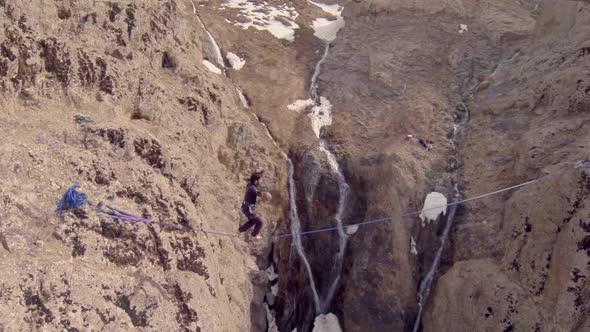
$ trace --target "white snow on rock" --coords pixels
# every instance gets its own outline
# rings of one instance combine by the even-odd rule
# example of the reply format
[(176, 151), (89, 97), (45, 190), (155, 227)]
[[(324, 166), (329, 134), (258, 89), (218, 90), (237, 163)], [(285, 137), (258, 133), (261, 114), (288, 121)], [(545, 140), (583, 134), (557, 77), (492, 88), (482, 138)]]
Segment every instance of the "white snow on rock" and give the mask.
[(308, 2), (321, 8), (321, 9), (335, 17), (337, 19), (317, 18), (313, 22), (314, 35), (319, 38), (326, 41), (332, 41), (336, 39), (337, 32), (345, 25), (344, 19), (341, 15), (343, 7), (337, 4), (329, 5), (321, 3), (308, 0)]
[(298, 112), (300, 112), (305, 109), (314, 105), (314, 104), (313, 100), (309, 99), (305, 100), (298, 100), (291, 104), (286, 107), (290, 110), (292, 110)]
[(230, 21), (235, 25), (246, 29), (253, 27), (259, 30), (267, 30), (274, 36), (280, 39), (285, 39), (290, 41), (294, 41), (294, 30), (300, 27), (295, 21), (299, 15), (293, 6), (286, 4), (281, 4), (275, 7), (265, 1), (254, 1), (252, 2), (244, 0), (227, 0), (221, 4), (223, 10), (225, 8), (238, 9), (240, 12), (240, 21)]
[(352, 226), (347, 226), (345, 227), (345, 231), (347, 235), (353, 235), (358, 231), (359, 227), (358, 225), (350, 225)]
[(232, 68), (236, 70), (240, 70), (245, 65), (246, 61), (235, 54), (231, 52), (228, 52), (226, 56), (226, 57), (230, 64)]
[(335, 20), (330, 20), (323, 18), (318, 18), (313, 21), (314, 36), (326, 41), (332, 41), (336, 39), (337, 33), (345, 24), (344, 19), (340, 16)]
[(343, 9), (343, 7), (337, 4), (333, 4), (331, 5), (313, 1), (312, 0), (308, 0), (308, 2), (319, 7), (324, 11), (335, 16), (340, 16)]
[(220, 69), (212, 63), (211, 62), (207, 60), (203, 60), (203, 63), (209, 70), (210, 71), (217, 74), (222, 74), (222, 73), (221, 69)]
[(310, 114), (312, 128), (314, 132), (319, 139), (320, 135), (320, 131), (322, 127), (326, 126), (330, 126), (332, 123), (332, 114), (331, 116), (332, 104), (328, 99), (324, 97), (320, 97), (320, 106), (314, 106)]
[(342, 332), (342, 328), (340, 327), (339, 322), (337, 316), (332, 313), (329, 313), (325, 315), (320, 315), (315, 318), (314, 322), (314, 326), (312, 332)]
[(467, 31), (468, 29), (467, 25), (465, 24), (460, 24), (460, 28), (459, 33), (462, 34), (462, 33)]
[(320, 131), (322, 127), (326, 126), (330, 126), (332, 123), (332, 114), (331, 116), (332, 104), (328, 99), (324, 97), (320, 97), (320, 106), (314, 105), (313, 99), (302, 100), (298, 100), (291, 104), (286, 107), (289, 109), (298, 112), (309, 109), (311, 107), (310, 113), (308, 114), (311, 120), (312, 129), (318, 138), (320, 137)]
[(418, 253), (415, 240), (413, 236), (411, 238), (410, 251), (413, 255), (417, 255)]
[(422, 211), (419, 216), (422, 221), (423, 227), (426, 220), (428, 222), (435, 221), (441, 213), (445, 216), (446, 212), (447, 198), (443, 194), (436, 192), (430, 192), (426, 197)]

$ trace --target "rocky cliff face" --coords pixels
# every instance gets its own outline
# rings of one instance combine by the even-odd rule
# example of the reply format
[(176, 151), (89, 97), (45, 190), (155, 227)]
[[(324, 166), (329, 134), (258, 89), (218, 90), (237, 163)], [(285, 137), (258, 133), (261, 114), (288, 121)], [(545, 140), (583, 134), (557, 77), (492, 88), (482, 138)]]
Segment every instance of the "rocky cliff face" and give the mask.
[[(459, 2), (442, 7), (432, 6), (425, 2), (400, 2), (362, 2), (350, 4), (344, 11), (348, 24), (328, 61), (321, 83), (338, 111), (329, 135), (343, 161), (347, 175), (365, 203), (351, 211), (356, 214), (352, 219), (367, 219), (398, 215), (421, 208), (422, 200), (429, 191), (443, 192), (449, 197), (453, 195), (453, 177), (462, 178), (460, 154), (452, 140), (454, 127), (459, 121), (470, 90), (479, 83), (480, 78), (502, 55), (499, 39), (512, 33), (516, 35), (533, 26), (533, 19), (526, 16), (501, 24), (484, 23), (481, 18), (490, 8), (466, 2)], [(417, 289), (430, 264), (439, 245), (438, 237), (444, 221), (422, 227), (417, 217), (399, 219), (361, 230), (352, 238), (346, 278), (340, 304), (345, 329), (353, 331), (374, 330), (385, 328), (392, 330), (412, 330), (417, 312)], [(415, 142), (418, 137), (431, 139), (435, 142), (433, 151), (427, 151)], [(418, 256), (410, 252), (411, 236), (417, 240)], [(507, 16), (514, 4), (507, 2), (508, 6), (498, 6)], [(467, 24), (470, 33), (459, 33), (460, 24)], [(413, 140), (406, 140), (406, 134), (414, 134)], [(448, 255), (444, 259), (445, 264), (451, 264)]]
[(573, 169), (573, 164), (588, 153), (589, 90), (587, 53), (588, 37), (584, 36), (590, 22), (590, 7), (584, 2), (544, 2), (537, 11), (535, 28), (524, 43), (520, 43), (514, 54), (502, 61), (494, 72), (486, 77), (470, 104), (473, 115), (464, 147), (466, 192), (473, 194), (525, 180), (540, 178), (539, 183), (510, 195), (468, 205), (468, 212), (456, 231), (454, 241), (454, 266), (442, 277), (433, 300), (431, 310), (425, 321), (427, 329), (432, 330), (453, 326), (452, 321), (462, 321), (460, 330), (476, 328), (483, 330), (523, 330), (583, 331), (588, 329), (588, 279), (590, 262), (586, 244), (588, 236), (588, 176), (586, 172)]
[[(194, 14), (190, 1), (92, 2), (35, 1), (26, 3), (0, 0), (0, 85), (2, 92), (0, 122), (1, 138), (0, 266), (4, 272), (0, 282), (0, 329), (4, 331), (41, 330), (132, 330), (243, 331), (251, 328), (251, 312), (259, 311), (263, 329), (266, 324), (262, 303), (251, 303), (255, 290), (251, 281), (260, 273), (245, 243), (239, 237), (222, 237), (208, 233), (179, 232), (176, 228), (116, 221), (89, 208), (57, 217), (52, 211), (67, 188), (77, 181), (95, 206), (101, 200), (114, 207), (174, 226), (235, 234), (240, 220), (239, 208), (247, 175), (254, 170), (265, 169), (269, 175), (268, 187), (276, 193), (286, 190), (285, 164), (260, 125), (241, 105), (233, 83), (211, 72), (201, 63), (207, 39)], [(265, 214), (274, 221), (272, 207)], [(272, 222), (264, 232), (272, 230)]]
[[(567, 240), (543, 232), (559, 219), (569, 221), (571, 212), (577, 214), (585, 203), (585, 173), (573, 170), (573, 161), (580, 159), (588, 148), (585, 124), (588, 118), (586, 85), (588, 65), (584, 60), (586, 39), (581, 31), (588, 28), (588, 3), (578, 2), (549, 3), (461, 1), (434, 4), (424, 1), (361, 1), (348, 4), (344, 12), (347, 24), (333, 48), (319, 83), (334, 105), (334, 125), (326, 132), (343, 163), (347, 177), (362, 198), (349, 211), (350, 220), (372, 219), (418, 209), (427, 191), (437, 190), (452, 196), (451, 178), (455, 177), (467, 197), (542, 177), (538, 186), (467, 205), (458, 215), (458, 226), (452, 233), (452, 243), (443, 257), (442, 278), (428, 304), (422, 326), (427, 331), (455, 330), (466, 331), (486, 326), (493, 329), (584, 330), (588, 315), (584, 297), (587, 292), (588, 259), (585, 250), (585, 217), (578, 218), (578, 226), (567, 226)], [(408, 218), (362, 230), (352, 238), (347, 269), (338, 307), (345, 331), (386, 330), (412, 330), (417, 310), (416, 291), (435, 253), (442, 225), (420, 226), (418, 219)], [(451, 142), (453, 126), (466, 108), (472, 116), (461, 142)], [(433, 138), (435, 147), (431, 153), (404, 139), (405, 134)], [(543, 187), (546, 180), (569, 188), (559, 192)], [(555, 216), (549, 216), (549, 201), (570, 202), (555, 206)], [(416, 237), (418, 256), (410, 253), (410, 237)], [(557, 259), (558, 267), (551, 263), (557, 253), (578, 258)], [(544, 216), (534, 223), (529, 211), (537, 211)], [(526, 210), (512, 207), (517, 201), (526, 206)], [(552, 226), (559, 235), (565, 226)], [(567, 325), (556, 317), (569, 316)], [(531, 203), (543, 197), (547, 202)]]
[[(7, 272), (0, 280), (0, 330), (114, 330), (274, 331), (266, 319), (265, 305), (275, 310), (279, 331), (310, 330), (316, 313), (308, 275), (289, 238), (273, 239), (258, 245), (247, 245), (242, 238), (178, 231), (186, 226), (236, 235), (242, 191), (248, 173), (265, 168), (274, 200), (265, 209), (265, 235), (289, 233), (286, 154), (295, 162), (296, 198), (303, 230), (334, 227), (340, 192), (337, 179), (314, 133), (308, 109), (296, 111), (286, 106), (309, 97), (310, 80), (324, 47), (311, 27), (317, 17), (334, 18), (309, 1), (248, 2), (250, 7), (236, 1), (143, 1), (135, 3), (39, 1), (26, 4), (0, 0), (0, 44), (1, 134), (0, 266)], [(590, 27), (590, 5), (587, 1), (485, 0), (354, 0), (324, 2), (343, 5), (345, 26), (332, 43), (318, 80), (318, 91), (332, 103), (332, 124), (319, 131), (338, 161), (350, 189), (343, 220), (345, 224), (420, 210), (426, 194), (437, 190), (452, 199), (455, 186), (464, 197), (469, 197), (537, 178), (533, 185), (461, 206), (420, 324), (422, 331), (521, 330), (546, 331), (586, 331), (589, 327), (589, 174), (572, 166), (589, 150), (588, 31)], [(412, 331), (418, 312), (417, 291), (434, 258), (446, 219), (424, 224), (415, 216), (363, 227), (349, 237), (337, 294), (327, 311), (335, 313), (344, 331)], [(103, 202), (170, 225), (165, 227), (116, 221), (89, 208), (59, 217), (52, 212), (63, 191), (78, 181), (93, 203)], [(307, 235), (302, 240), (320, 296), (332, 285), (339, 236), (336, 232)], [(279, 272), (273, 296), (263, 270), (272, 264)], [(228, 52), (236, 53), (247, 65), (232, 69)], [(434, 140), (431, 152), (417, 144), (417, 137)]]

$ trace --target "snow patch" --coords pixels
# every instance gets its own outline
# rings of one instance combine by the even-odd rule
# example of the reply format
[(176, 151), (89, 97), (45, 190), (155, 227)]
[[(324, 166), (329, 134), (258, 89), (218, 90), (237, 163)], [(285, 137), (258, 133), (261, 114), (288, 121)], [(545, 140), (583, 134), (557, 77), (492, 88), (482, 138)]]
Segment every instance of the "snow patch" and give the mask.
[(330, 5), (312, 1), (313, 0), (308, 0), (308, 2), (314, 5), (319, 7), (324, 11), (335, 16), (340, 16), (342, 12), (343, 8), (343, 7), (337, 4), (334, 4)]
[(286, 107), (290, 110), (292, 110), (298, 112), (300, 112), (305, 109), (314, 105), (314, 104), (313, 100), (309, 99), (305, 100), (298, 100), (291, 104)]
[(212, 63), (211, 62), (207, 60), (203, 60), (203, 63), (209, 70), (210, 71), (217, 74), (222, 74), (222, 73), (221, 69), (220, 69)]
[(231, 52), (228, 52), (226, 56), (226, 57), (230, 64), (233, 69), (238, 70), (242, 69), (246, 62), (245, 60), (241, 58), (237, 55)]
[(342, 332), (342, 328), (340, 327), (339, 322), (337, 316), (332, 313), (327, 313), (329, 314), (316, 316), (314, 322), (313, 332)]
[(350, 225), (345, 227), (345, 231), (347, 235), (353, 235), (358, 231), (359, 227), (358, 225)]
[(280, 39), (285, 39), (290, 41), (294, 41), (294, 30), (300, 27), (295, 21), (299, 15), (295, 8), (285, 3), (274, 7), (265, 1), (259, 1), (251, 2), (244, 0), (228, 0), (221, 4), (222, 9), (227, 8), (237, 9), (241, 12), (239, 13), (240, 21), (232, 21), (232, 24), (246, 29), (253, 27), (259, 30), (267, 30), (274, 36)]
[(321, 3), (308, 0), (308, 2), (314, 5), (320, 7), (324, 11), (337, 18), (336, 19), (318, 18), (312, 22), (312, 26), (314, 30), (314, 36), (326, 41), (332, 41), (336, 39), (337, 32), (345, 25), (344, 19), (341, 15), (343, 7), (337, 4), (329, 5)]
[(435, 221), (441, 213), (445, 216), (446, 212), (447, 198), (443, 194), (436, 192), (430, 192), (426, 197), (422, 211), (419, 216), (422, 221), (423, 227), (426, 220), (428, 222)]
[(460, 27), (459, 32), (461, 34), (467, 31), (468, 30), (468, 26), (465, 24), (460, 24), (459, 29)]
[(331, 116), (332, 104), (328, 99), (324, 97), (320, 97), (320, 105), (313, 106), (311, 113), (309, 114), (311, 121), (312, 128), (314, 132), (319, 139), (320, 135), (320, 131), (322, 127), (326, 126), (330, 126), (332, 123), (332, 114)]
[(344, 18), (342, 17), (342, 13), (343, 7), (337, 4), (329, 5), (309, 0), (306, 1), (310, 3), (319, 7), (324, 11), (329, 14), (336, 17), (336, 19), (329, 19), (321, 17), (316, 19), (312, 22), (313, 26), (314, 35), (320, 39), (327, 41), (332, 41), (336, 39), (336, 35), (341, 28), (344, 27)]
[(332, 104), (328, 99), (324, 97), (320, 97), (320, 105), (314, 105), (313, 99), (302, 100), (298, 100), (291, 104), (287, 106), (288, 109), (293, 111), (300, 112), (307, 109), (312, 106), (309, 116), (311, 120), (312, 129), (318, 138), (320, 137), (320, 131), (322, 127), (326, 126), (330, 126), (332, 123), (332, 114), (331, 116)]
[(413, 236), (411, 238), (410, 251), (413, 255), (417, 255), (418, 253), (415, 240)]
[(326, 41), (332, 41), (336, 39), (337, 33), (341, 28), (345, 26), (344, 18), (340, 16), (335, 20), (330, 20), (323, 18), (318, 18), (313, 21), (314, 36)]

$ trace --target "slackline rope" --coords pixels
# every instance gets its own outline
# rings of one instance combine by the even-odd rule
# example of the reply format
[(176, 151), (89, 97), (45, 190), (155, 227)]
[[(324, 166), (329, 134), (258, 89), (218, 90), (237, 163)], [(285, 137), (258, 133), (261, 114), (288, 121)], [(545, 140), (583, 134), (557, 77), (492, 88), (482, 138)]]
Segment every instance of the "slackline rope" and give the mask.
[[(344, 229), (354, 226), (360, 227), (361, 226), (371, 225), (388, 221), (399, 220), (411, 216), (418, 215), (423, 212), (427, 211), (436, 210), (472, 201), (477, 200), (504, 192), (529, 185), (538, 181), (538, 179), (536, 179), (494, 191), (469, 198), (430, 208), (409, 212), (396, 216), (385, 217), (357, 223), (342, 225)], [(129, 214), (113, 208), (108, 207), (112, 212), (101, 211), (114, 219), (139, 223), (143, 223), (149, 225), (156, 224), (162, 227), (168, 227), (195, 233), (200, 232), (207, 234), (230, 237), (238, 237), (241, 235), (220, 232), (208, 231), (194, 228), (191, 226), (183, 226), (158, 222)], [(307, 235), (338, 230), (338, 227), (325, 228), (297, 233), (297, 235)], [(294, 235), (290, 233), (271, 236), (271, 238), (275, 238), (279, 239), (291, 237)]]
[[(444, 205), (433, 207), (426, 209), (409, 212), (401, 215), (381, 218), (372, 220), (344, 225), (341, 226), (345, 229), (352, 226), (362, 226), (400, 219), (414, 215), (417, 215), (425, 211), (435, 210), (471, 201), (477, 200), (521, 187), (537, 182), (539, 180), (536, 179), (498, 190), (488, 193), (457, 201)], [(306, 235), (338, 230), (338, 227), (331, 227), (297, 233), (300, 235)], [(293, 236), (293, 234), (279, 234), (271, 237), (278, 238), (285, 238)]]

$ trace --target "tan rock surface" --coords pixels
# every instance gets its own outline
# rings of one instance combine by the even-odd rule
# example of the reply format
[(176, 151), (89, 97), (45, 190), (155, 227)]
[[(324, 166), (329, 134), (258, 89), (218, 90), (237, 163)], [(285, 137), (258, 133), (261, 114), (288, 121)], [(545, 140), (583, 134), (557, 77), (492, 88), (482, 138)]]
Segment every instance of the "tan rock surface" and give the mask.
[[(542, 2), (532, 40), (501, 64), (485, 81), (470, 104), (472, 118), (464, 149), (466, 192), (471, 195), (531, 179), (541, 178), (541, 182), (510, 195), (501, 196), (470, 204), (466, 216), (456, 229), (454, 251), (455, 261), (466, 261), (454, 266), (442, 277), (425, 322), (425, 330), (434, 331), (453, 323), (447, 317), (480, 325), (482, 330), (501, 330), (583, 331), (588, 329), (588, 255), (585, 251), (588, 192), (587, 174), (573, 169), (575, 161), (582, 159), (588, 150), (588, 93), (588, 62), (584, 61), (587, 39), (581, 31), (587, 31), (590, 17), (587, 3), (562, 1), (558, 2)], [(471, 281), (461, 282), (449, 281), (468, 266), (473, 258), (487, 258), (496, 271), (487, 278), (492, 284), (503, 284), (507, 277), (515, 290), (508, 294), (496, 294), (490, 299), (472, 301), (460, 296), (442, 294), (463, 293), (463, 287), (476, 292), (477, 276), (472, 272)], [(510, 309), (509, 314), (493, 315), (486, 311), (486, 304), (494, 311)], [(469, 331), (469, 324), (456, 330)], [(490, 289), (480, 290), (489, 294)]]
[[(323, 47), (309, 25), (324, 12), (307, 1), (266, 1), (263, 6), (292, 6), (299, 14), (293, 42), (273, 37), (269, 32), (233, 25), (246, 19), (237, 9), (222, 8), (222, 1), (192, 1), (72, 2), (41, 0), (23, 3), (0, 0), (0, 155), (0, 269), (0, 330), (117, 330), (262, 331), (267, 328), (265, 305), (271, 302), (281, 331), (311, 325), (314, 315), (308, 277), (289, 239), (249, 246), (243, 239), (115, 221), (89, 207), (59, 218), (53, 212), (60, 197), (71, 184), (79, 182), (94, 204), (103, 200), (126, 211), (171, 224), (235, 234), (246, 177), (254, 170), (266, 169), (273, 200), (263, 208), (266, 234), (289, 232), (286, 165), (281, 150), (294, 159), (302, 227), (306, 230), (332, 226), (339, 196), (336, 178), (319, 148), (307, 114), (286, 109), (295, 100), (308, 98), (309, 82)], [(319, 78), (319, 93), (333, 102), (333, 125), (322, 130), (351, 188), (344, 224), (419, 210), (427, 193), (438, 190), (451, 199), (454, 183), (469, 197), (539, 177), (538, 184), (469, 204), (459, 209), (455, 226), (422, 321), (423, 331), (586, 331), (589, 323), (588, 174), (571, 166), (588, 153), (588, 34), (590, 11), (588, 1), (476, 0), (325, 1), (344, 5), (345, 28), (338, 34)], [(416, 292), (438, 248), (444, 219), (422, 227), (417, 217), (361, 228), (349, 240), (341, 286), (330, 311), (337, 315), (344, 331), (411, 331), (417, 312)], [(329, 287), (338, 240), (336, 232), (305, 237), (303, 241), (321, 294)], [(194, 10), (219, 44), (223, 58), (231, 51), (247, 61), (241, 70), (226, 68), (227, 77), (208, 70), (202, 60), (213, 60), (215, 49), (197, 19)], [(278, 298), (269, 300), (269, 282), (263, 271), (271, 259), (278, 269)], [(452, 139), (465, 107), (472, 115), (459, 142)], [(428, 152), (417, 143), (417, 137), (433, 139), (435, 148)], [(252, 104), (244, 109), (236, 90), (239, 85)], [(257, 119), (267, 124), (278, 145), (274, 145)], [(76, 124), (75, 115), (90, 116), (92, 123)], [(411, 237), (416, 241), (417, 256), (410, 252)]]
[[(180, 232), (176, 230), (114, 220), (87, 207), (75, 215), (56, 216), (53, 211), (66, 189), (77, 181), (94, 205), (112, 195), (116, 199), (106, 202), (126, 211), (166, 223), (238, 235), (237, 228), (243, 217), (238, 213), (248, 173), (265, 168), (269, 177), (267, 184), (276, 198), (264, 212), (270, 222), (265, 227), (265, 235), (272, 231), (283, 208), (278, 203), (286, 189), (284, 161), (255, 118), (242, 108), (232, 82), (207, 70), (200, 60), (204, 32), (196, 20), (189, 1), (145, 1), (134, 3), (35, 1), (27, 3), (0, 1), (0, 18), (4, 25), (0, 35), (0, 86), (2, 90), (0, 121), (1, 143), (0, 264), (3, 274), (0, 283), (0, 329), (4, 331), (97, 330), (246, 331), (253, 325), (251, 315), (261, 303), (251, 303), (255, 288), (250, 279), (260, 273), (251, 254), (263, 253), (262, 248), (249, 248), (240, 237), (220, 237), (212, 234)], [(75, 124), (74, 115), (90, 116), (92, 123)], [(262, 326), (266, 325), (262, 308)]]
[[(421, 2), (422, 8), (407, 7), (410, 2), (369, 2), (354, 3), (345, 9), (347, 25), (328, 60), (319, 85), (325, 88), (325, 94), (334, 104), (334, 124), (329, 130), (329, 136), (344, 164), (345, 172), (355, 189), (358, 205), (350, 210), (351, 221), (401, 215), (405, 212), (419, 209), (427, 193), (434, 190), (443, 192), (448, 197), (452, 196), (451, 172), (459, 167), (453, 156), (453, 124), (458, 115), (464, 91), (477, 83), (479, 73), (494, 63), (496, 42), (489, 27), (459, 11), (444, 11)], [(341, 307), (345, 331), (360, 331), (384, 329), (399, 331), (412, 329), (417, 309), (416, 294), (420, 280), (426, 272), (439, 243), (437, 237), (443, 224), (433, 224), (422, 230), (418, 218), (397, 218), (391, 222), (361, 229), (352, 239)], [(426, 151), (417, 142), (417, 138), (431, 138), (434, 142), (434, 151)], [(416, 257), (410, 253), (410, 235), (417, 239), (420, 255)], [(476, 33), (458, 34), (459, 23), (467, 23)], [(473, 7), (469, 15), (479, 15), (486, 10)], [(507, 33), (500, 28), (493, 27), (498, 34)], [(414, 138), (407, 141), (406, 134), (412, 134)]]
[[(582, 30), (587, 29), (587, 3), (567, 2), (563, 5), (544, 3), (539, 8), (528, 2), (507, 1), (499, 3), (473, 1), (445, 2), (445, 6), (421, 1), (391, 2), (366, 1), (350, 4), (345, 11), (347, 25), (327, 62), (320, 84), (334, 105), (334, 124), (329, 130), (329, 137), (344, 165), (346, 173), (365, 203), (355, 207), (359, 219), (371, 219), (417, 209), (429, 189), (450, 193), (449, 171), (464, 172), (465, 196), (470, 197), (557, 172), (567, 161), (570, 166), (587, 151), (586, 96), (576, 91), (586, 86), (587, 64), (578, 58), (584, 46)], [(457, 330), (468, 331), (476, 328), (480, 317), (472, 316), (486, 312), (465, 296), (439, 297), (442, 292), (463, 294), (457, 287), (475, 291), (490, 278), (510, 292), (494, 295), (498, 304), (493, 310), (515, 314), (489, 321), (490, 327), (534, 329), (539, 322), (542, 331), (560, 325), (537, 321), (546, 306), (529, 297), (524, 283), (503, 275), (506, 266), (496, 262), (502, 257), (512, 257), (518, 245), (509, 243), (506, 209), (509, 193), (470, 204), (458, 217), (459, 226), (452, 238), (452, 247), (443, 258), (442, 274), (452, 265), (449, 278), (444, 274), (423, 320), (425, 331)], [(360, 230), (352, 239), (348, 268), (340, 305), (345, 331), (386, 330), (411, 330), (417, 308), (416, 291), (438, 245), (434, 232), (440, 232), (440, 225), (421, 231), (417, 221), (404, 220)], [(454, 161), (451, 136), (455, 108), (462, 109), (464, 99), (472, 114), (460, 152), (465, 161)], [(535, 276), (518, 277), (538, 282), (542, 278), (549, 245), (546, 235), (538, 235), (532, 243), (526, 261), (537, 266)], [(587, 317), (586, 309), (569, 302), (567, 286), (550, 291), (562, 300), (556, 310), (571, 318), (571, 329), (580, 328)], [(435, 150), (429, 153), (403, 139), (406, 134), (433, 138)], [(556, 279), (565, 280), (570, 268), (585, 271), (582, 251), (576, 265), (569, 262)], [(547, 93), (536, 118), (532, 98), (545, 84)], [(560, 252), (571, 250), (584, 239), (583, 230), (577, 229), (575, 238), (562, 241), (567, 244)], [(477, 277), (471, 265), (485, 264), (473, 258), (484, 258), (489, 277)], [(415, 258), (410, 252), (410, 234), (416, 237), (420, 254)], [(549, 192), (547, 200), (564, 198), (559, 194), (538, 187), (538, 192)], [(565, 52), (565, 65), (555, 69), (555, 61)], [(469, 271), (469, 276), (459, 279), (456, 270)], [(459, 33), (459, 23), (468, 25), (468, 33)], [(567, 208), (561, 205), (555, 216), (566, 214)], [(579, 190), (571, 185), (569, 195)], [(506, 300), (509, 293), (515, 301)], [(540, 225), (549, 221), (544, 216)]]

